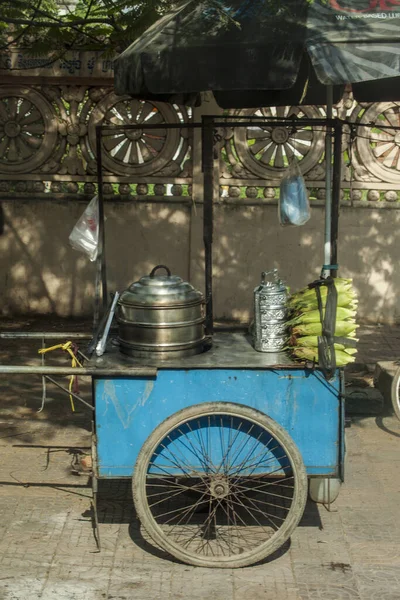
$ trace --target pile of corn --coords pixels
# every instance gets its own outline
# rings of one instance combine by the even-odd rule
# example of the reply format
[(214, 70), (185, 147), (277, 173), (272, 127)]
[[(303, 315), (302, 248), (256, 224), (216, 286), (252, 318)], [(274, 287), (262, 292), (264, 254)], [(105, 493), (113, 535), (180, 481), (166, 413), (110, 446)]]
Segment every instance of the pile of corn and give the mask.
[[(318, 336), (322, 336), (322, 329), (320, 313), (318, 309), (318, 302), (315, 288), (311, 289), (306, 288), (294, 294), (288, 299), (288, 306), (291, 316), (288, 323), (290, 335), (289, 343), (290, 351), (294, 358), (318, 362)], [(357, 341), (356, 336), (356, 316), (358, 301), (352, 286), (352, 279), (335, 278), (334, 282), (337, 290), (337, 306), (335, 336)], [(345, 343), (334, 343), (337, 366), (342, 366), (355, 361), (356, 348)], [(327, 286), (322, 285), (320, 289), (322, 304), (325, 309), (328, 290)]]

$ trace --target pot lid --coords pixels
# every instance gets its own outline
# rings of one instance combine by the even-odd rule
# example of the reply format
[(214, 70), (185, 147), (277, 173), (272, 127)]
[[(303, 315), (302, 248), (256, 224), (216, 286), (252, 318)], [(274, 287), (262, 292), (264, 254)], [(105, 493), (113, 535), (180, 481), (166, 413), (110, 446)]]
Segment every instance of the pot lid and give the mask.
[(256, 287), (254, 291), (259, 291), (268, 294), (286, 293), (287, 289), (283, 281), (279, 277), (277, 269), (276, 268), (271, 271), (266, 271), (262, 272), (261, 277), (261, 284)]
[[(169, 268), (164, 265), (156, 265), (149, 275), (141, 277), (139, 281), (132, 283), (121, 295), (119, 303), (124, 305), (157, 306), (170, 306), (190, 304), (200, 302), (204, 299), (201, 292), (197, 291), (190, 283), (186, 282), (180, 277), (172, 274)], [(156, 271), (162, 268), (166, 270), (166, 274), (156, 275)]]

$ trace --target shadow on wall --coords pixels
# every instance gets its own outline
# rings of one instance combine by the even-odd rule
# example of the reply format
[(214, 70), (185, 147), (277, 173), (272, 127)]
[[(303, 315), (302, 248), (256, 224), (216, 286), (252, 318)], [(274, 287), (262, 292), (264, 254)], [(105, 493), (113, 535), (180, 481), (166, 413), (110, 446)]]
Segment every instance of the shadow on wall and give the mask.
[[(249, 206), (243, 205), (217, 205), (215, 212), (214, 257), (214, 296), (215, 314), (220, 318), (247, 321), (251, 318), (254, 287), (260, 282), (261, 272), (277, 267), (280, 275), (293, 292), (319, 277), (323, 263), (324, 213), (323, 207), (313, 206), (311, 220), (302, 227), (282, 227), (278, 224), (277, 205)], [(400, 239), (400, 210), (342, 207), (340, 216), (338, 253), (340, 266), (339, 276), (353, 278), (355, 287), (360, 297), (359, 319), (366, 322), (398, 322), (400, 314), (397, 300), (400, 290), (400, 272), (397, 268)], [(202, 259), (200, 227), (196, 227), (194, 235), (197, 251), (193, 253), (193, 283), (200, 286), (202, 279), (199, 275)]]
[[(0, 293), (1, 313), (5, 315), (38, 313), (42, 314), (51, 313), (63, 316), (90, 316), (93, 310), (95, 266), (86, 256), (73, 250), (69, 245), (68, 237), (74, 225), (85, 208), (85, 204), (76, 202), (60, 203), (19, 201), (4, 203), (5, 228), (0, 240)], [(106, 206), (106, 250), (110, 291), (123, 289), (136, 279), (150, 272), (156, 264), (167, 263), (173, 272), (185, 278), (189, 277), (188, 267), (190, 228), (190, 208), (167, 204), (151, 204), (132, 203), (128, 204), (111, 204)]]
[[(82, 202), (59, 203), (28, 201), (4, 202), (4, 231), (0, 238), (0, 298), (2, 314), (54, 313), (63, 316), (91, 316), (93, 304), (95, 268), (84, 255), (73, 250), (68, 243), (68, 235), (86, 206)], [(251, 318), (253, 290), (260, 280), (261, 271), (276, 267), (292, 290), (302, 287), (319, 276), (323, 260), (324, 211), (321, 206), (313, 206), (311, 219), (304, 227), (279, 227), (276, 204), (247, 205), (245, 200), (241, 205), (215, 204), (214, 260), (214, 302), (216, 318), (246, 322)], [(129, 202), (106, 204), (106, 250), (110, 291), (125, 289), (131, 282), (148, 273), (156, 264), (167, 264), (173, 273), (191, 281), (198, 288), (204, 290), (204, 261), (201, 206), (195, 212), (190, 204)], [(371, 208), (366, 204), (365, 208), (341, 207), (339, 248), (340, 276), (351, 277), (360, 296), (359, 319), (368, 322), (396, 322), (399, 317), (397, 298), (400, 288), (400, 275), (397, 268), (397, 255), (400, 239), (400, 210), (387, 208)]]

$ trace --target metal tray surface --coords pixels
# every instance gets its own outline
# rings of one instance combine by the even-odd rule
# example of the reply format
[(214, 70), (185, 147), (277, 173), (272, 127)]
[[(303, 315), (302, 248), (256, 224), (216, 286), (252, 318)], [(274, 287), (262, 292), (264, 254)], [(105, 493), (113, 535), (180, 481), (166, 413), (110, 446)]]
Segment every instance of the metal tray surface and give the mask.
[(218, 369), (223, 368), (242, 369), (283, 368), (304, 369), (304, 364), (293, 361), (285, 352), (269, 353), (259, 352), (254, 349), (251, 342), (251, 336), (242, 332), (219, 332), (213, 335), (211, 348), (203, 353), (188, 357), (181, 357), (161, 360), (145, 358), (135, 358), (124, 355), (120, 352), (118, 347), (114, 345), (113, 340), (108, 344), (106, 352), (102, 357), (94, 357), (90, 360), (89, 365), (98, 368), (110, 368), (114, 367), (120, 371), (137, 366), (151, 366), (160, 369)]

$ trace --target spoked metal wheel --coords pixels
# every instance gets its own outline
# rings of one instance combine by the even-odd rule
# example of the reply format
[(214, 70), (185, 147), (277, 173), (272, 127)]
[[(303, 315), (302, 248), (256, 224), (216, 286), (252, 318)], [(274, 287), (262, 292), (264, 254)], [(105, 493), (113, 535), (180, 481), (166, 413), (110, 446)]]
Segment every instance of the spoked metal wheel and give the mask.
[(278, 549), (289, 537), (297, 525), (303, 513), (307, 496), (307, 475), (297, 447), (282, 427), (259, 411), (240, 405), (220, 402), (197, 405), (178, 411), (156, 428), (143, 445), (136, 464), (133, 479), (133, 496), (138, 517), (149, 535), (155, 543), (183, 562), (203, 567), (241, 567), (260, 561)]
[(400, 421), (400, 366), (395, 373), (392, 383), (391, 390), (391, 396), (392, 406), (395, 414)]

